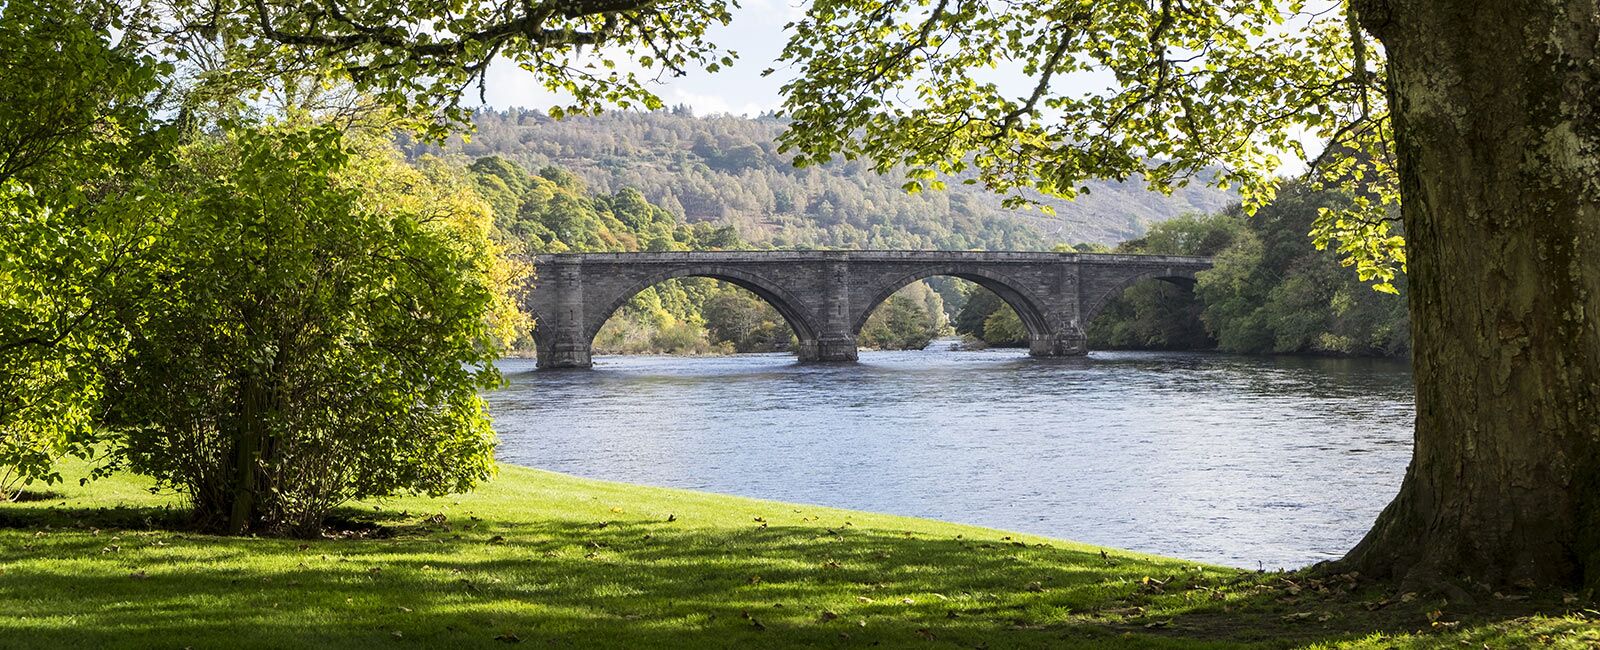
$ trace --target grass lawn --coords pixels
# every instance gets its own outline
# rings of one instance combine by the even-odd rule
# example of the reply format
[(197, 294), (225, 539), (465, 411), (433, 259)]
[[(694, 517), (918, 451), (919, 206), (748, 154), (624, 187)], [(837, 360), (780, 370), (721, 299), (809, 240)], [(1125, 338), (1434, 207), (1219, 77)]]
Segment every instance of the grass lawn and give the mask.
[(437, 500), (405, 498), (356, 505), (340, 513), (348, 521), (382, 525), (368, 537), (317, 540), (239, 539), (187, 533), (172, 497), (152, 494), (140, 478), (120, 477), (79, 486), (75, 479), (27, 502), (0, 505), (0, 648), (490, 647), (765, 648), (793, 646), (946, 648), (1227, 648), (1244, 647), (1409, 648), (1600, 647), (1600, 614), (1560, 595), (1484, 594), (1472, 605), (1351, 588), (1345, 580), (1238, 571), (1024, 535), (932, 521), (594, 481), (504, 465), (501, 474), (474, 494)]

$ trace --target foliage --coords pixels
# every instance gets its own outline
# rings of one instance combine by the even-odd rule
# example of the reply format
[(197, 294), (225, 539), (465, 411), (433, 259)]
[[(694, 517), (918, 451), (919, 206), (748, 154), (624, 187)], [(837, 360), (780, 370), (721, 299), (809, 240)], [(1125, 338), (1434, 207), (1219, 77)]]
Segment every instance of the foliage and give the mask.
[(347, 140), (334, 129), (285, 126), (237, 131), (226, 138), (203, 138), (182, 150), (182, 166), (172, 173), (171, 193), (184, 201), (170, 230), (151, 249), (158, 262), (138, 296), (117, 306), (130, 334), (128, 357), (111, 378), (112, 420), (120, 429), (116, 447), (127, 467), (187, 494), (202, 525), (238, 531), (315, 534), (328, 510), (347, 500), (411, 491), (435, 495), (466, 490), (490, 474), (494, 438), (478, 390), (497, 385), (494, 313), (503, 301), (487, 206), (460, 187), (407, 166), (380, 144)]
[[(1218, 255), (1214, 270), (1201, 274), (1196, 293), (1206, 306), (1202, 318), (1223, 350), (1242, 352), (1307, 352), (1329, 354), (1404, 356), (1410, 352), (1410, 319), (1406, 302), (1398, 297), (1364, 290), (1361, 280), (1339, 270), (1334, 253), (1309, 247), (1302, 235), (1320, 215), (1344, 209), (1352, 200), (1340, 192), (1315, 190), (1313, 185), (1291, 184), (1270, 204), (1245, 223), (1249, 230), (1235, 246)], [(1405, 288), (1404, 275), (1393, 279), (1396, 290)]]
[[(329, 88), (345, 88), (355, 103), (395, 110), (391, 115), (438, 138), (469, 116), (461, 102), (475, 84), (481, 95), (490, 65), (510, 63), (530, 72), (540, 87), (565, 94), (571, 101), (552, 112), (569, 113), (597, 112), (602, 106), (658, 108), (662, 103), (649, 87), (658, 77), (696, 70), (714, 71), (732, 63), (735, 52), (725, 52), (704, 38), (708, 29), (729, 22), (729, 4), (720, 0), (591, 0), (576, 2), (525, 2), (518, 0), (478, 0), (351, 3), (343, 0), (176, 0), (152, 3), (136, 2), (137, 19), (116, 26), (166, 60), (183, 64), (172, 81), (188, 108), (212, 110), (226, 121), (250, 117), (254, 103), (277, 99), (300, 105)], [(353, 106), (329, 106), (337, 113)]]
[(942, 297), (924, 283), (916, 282), (898, 291), (887, 299), (869, 316), (858, 337), (858, 345), (869, 348), (887, 350), (920, 350), (926, 347), (945, 327)]
[[(868, 159), (880, 174), (904, 167), (907, 191), (944, 187), (949, 178), (1007, 193), (1010, 206), (1032, 201), (1025, 189), (1066, 197), (1084, 193), (1086, 180), (1142, 178), (1153, 190), (1168, 191), (1195, 181), (1239, 188), (1247, 214), (1267, 203), (1276, 192), (1282, 152), (1310, 162), (1317, 184), (1345, 190), (1358, 199), (1319, 214), (1312, 234), (1318, 248), (1333, 246), (1362, 279), (1384, 291), (1405, 263), (1403, 240), (1389, 230), (1398, 196), (1386, 99), (1386, 66), (1344, 3), (1260, 0), (1192, 3), (1161, 1), (995, 3), (964, 0), (817, 0), (798, 24), (782, 58), (800, 73), (784, 86), (784, 113), (795, 120), (781, 140), (801, 164), (825, 163), (836, 157)], [(1018, 71), (1031, 82), (1023, 86), (994, 83), (990, 70)], [(1312, 159), (1301, 141), (1309, 138), (1327, 146)], [(1098, 91), (1076, 92), (1073, 80), (1089, 80)]]
[[(1343, 209), (1352, 200), (1339, 192), (1313, 189), (1315, 184), (1292, 182), (1250, 219), (1238, 209), (1215, 215), (1180, 218), (1156, 225), (1146, 237), (1120, 244), (1119, 252), (1201, 255), (1215, 255), (1215, 269), (1201, 273), (1193, 293), (1157, 279), (1138, 283), (1108, 304), (1087, 330), (1091, 346), (1105, 348), (1162, 349), (1201, 349), (1213, 347), (1229, 352), (1399, 356), (1409, 353), (1409, 316), (1405, 302), (1393, 296), (1362, 289), (1362, 280), (1340, 270), (1335, 253), (1319, 250), (1303, 235), (1322, 214)], [(1393, 279), (1397, 289), (1405, 286), (1403, 275)]]
[(19, 489), (37, 481), (58, 482), (53, 462), (64, 454), (88, 455), (98, 413), (102, 370), (117, 359), (119, 332), (102, 306), (103, 297), (122, 290), (121, 279), (164, 217), (165, 209), (140, 178), (170, 134), (152, 120), (143, 98), (153, 90), (160, 67), (135, 48), (106, 35), (100, 25), (119, 16), (112, 4), (22, 0), (0, 4), (0, 127), (0, 501), (14, 497)]
[(987, 345), (1001, 347), (1027, 347), (1029, 340), (1029, 333), (1015, 310), (1006, 304), (1005, 308), (997, 309), (984, 319), (981, 337)]
[(1029, 333), (1014, 309), (992, 291), (969, 282), (965, 286), (965, 298), (953, 320), (954, 332), (981, 341), (989, 346), (1000, 347), (1026, 347), (1029, 342)]
[[(1145, 280), (1135, 284), (1110, 301), (1089, 325), (1086, 332), (1091, 347), (1106, 349), (1209, 349), (1216, 344), (1200, 318), (1206, 304), (1197, 299), (1192, 290), (1159, 280)], [(1248, 225), (1236, 214), (1221, 213), (1212, 215), (1189, 215), (1156, 225), (1144, 237), (1119, 244), (1115, 252), (1128, 253), (1214, 256), (1227, 250), (1245, 235)], [(1311, 248), (1300, 231), (1298, 239), (1286, 244), (1302, 248)]]
[(736, 352), (772, 352), (790, 349), (793, 345), (794, 336), (790, 327), (771, 307), (758, 297), (747, 291), (728, 291), (715, 293), (701, 307), (710, 340), (729, 342)]

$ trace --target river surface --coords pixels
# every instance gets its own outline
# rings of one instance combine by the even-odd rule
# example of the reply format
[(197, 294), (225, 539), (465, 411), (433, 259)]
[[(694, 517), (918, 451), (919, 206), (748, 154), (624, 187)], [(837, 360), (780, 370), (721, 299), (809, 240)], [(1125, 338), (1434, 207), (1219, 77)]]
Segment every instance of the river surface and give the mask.
[(957, 352), (934, 347), (922, 352), (863, 352), (855, 365), (801, 365), (788, 355), (598, 357), (593, 371), (534, 371), (532, 361), (503, 361), (508, 386), (487, 395), (501, 439), (500, 460), (587, 477), (906, 515), (983, 525), (1244, 568), (1294, 568), (1339, 556), (1356, 542), (1395, 493), (1409, 458), (1413, 407), (1410, 371), (1404, 362), (1176, 353), (1097, 352), (1078, 359), (1035, 360), (1016, 350)]

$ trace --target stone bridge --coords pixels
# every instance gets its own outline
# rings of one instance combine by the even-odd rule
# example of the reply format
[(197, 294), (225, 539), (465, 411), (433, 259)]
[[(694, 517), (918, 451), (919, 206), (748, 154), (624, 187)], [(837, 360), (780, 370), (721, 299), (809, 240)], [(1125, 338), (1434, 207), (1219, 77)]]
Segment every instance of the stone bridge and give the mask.
[(610, 316), (641, 290), (676, 277), (708, 277), (735, 284), (760, 296), (782, 314), (796, 335), (800, 361), (852, 361), (857, 358), (856, 337), (875, 308), (895, 292), (918, 279), (941, 275), (963, 278), (993, 291), (1016, 311), (1029, 331), (1031, 355), (1043, 357), (1086, 354), (1084, 328), (1111, 299), (1135, 282), (1149, 277), (1192, 286), (1196, 272), (1212, 267), (1209, 258), (1191, 257), (1033, 252), (859, 251), (713, 251), (693, 252), (552, 254), (534, 256), (537, 278), (525, 301), (536, 322), (537, 363), (540, 368), (591, 367), (591, 341)]

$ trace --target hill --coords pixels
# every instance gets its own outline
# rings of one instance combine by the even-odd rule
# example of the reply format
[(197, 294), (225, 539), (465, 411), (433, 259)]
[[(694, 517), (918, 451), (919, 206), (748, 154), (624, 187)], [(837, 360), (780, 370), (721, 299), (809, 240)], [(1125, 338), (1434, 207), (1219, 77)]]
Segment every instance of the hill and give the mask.
[[(1073, 201), (1046, 199), (1057, 215), (1001, 208), (1001, 198), (978, 187), (951, 182), (948, 190), (909, 194), (900, 189), (904, 179), (894, 174), (879, 176), (861, 161), (837, 161), (818, 167), (795, 169), (774, 143), (785, 124), (776, 117), (696, 116), (683, 107), (668, 111), (611, 113), (558, 120), (531, 110), (483, 111), (476, 116), (477, 133), (445, 143), (444, 149), (473, 158), (498, 155), (534, 171), (552, 165), (572, 171), (597, 193), (611, 194), (629, 187), (688, 222), (732, 225), (746, 243), (783, 248), (1048, 249), (1059, 243), (1101, 242), (1110, 244), (1140, 236), (1152, 225), (1182, 214), (1217, 212), (1236, 200), (1230, 193), (1206, 187), (1188, 187), (1168, 196), (1146, 190), (1138, 180), (1090, 183), (1088, 193)], [(440, 152), (438, 148), (405, 139), (400, 144), (412, 155)]]

